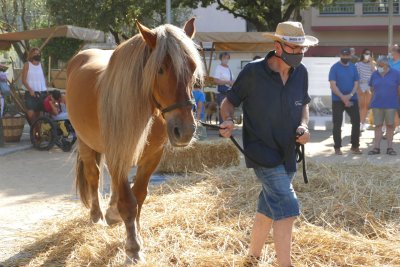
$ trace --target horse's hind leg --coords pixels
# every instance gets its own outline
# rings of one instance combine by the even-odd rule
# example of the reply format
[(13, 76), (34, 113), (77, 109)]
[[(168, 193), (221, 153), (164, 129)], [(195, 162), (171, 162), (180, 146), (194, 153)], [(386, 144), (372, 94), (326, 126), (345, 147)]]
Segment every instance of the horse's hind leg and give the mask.
[(80, 140), (78, 142), (77, 171), (76, 182), (77, 191), (80, 193), (81, 200), (86, 207), (90, 208), (90, 217), (93, 222), (98, 222), (103, 216), (100, 208), (98, 191), (99, 179), (100, 172), (99, 167), (101, 159), (101, 154), (93, 150)]

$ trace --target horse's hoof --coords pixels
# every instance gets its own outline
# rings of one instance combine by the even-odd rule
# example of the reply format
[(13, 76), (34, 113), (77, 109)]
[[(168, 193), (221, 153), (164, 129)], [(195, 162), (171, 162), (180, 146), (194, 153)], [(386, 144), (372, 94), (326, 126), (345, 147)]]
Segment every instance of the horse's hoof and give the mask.
[(90, 214), (91, 220), (93, 223), (97, 223), (98, 221), (103, 219), (103, 215), (101, 211), (99, 210), (91, 210)]
[(106, 212), (105, 217), (105, 219), (108, 225), (111, 226), (118, 223), (122, 222), (122, 219), (119, 213), (116, 209), (109, 207)]
[(145, 258), (143, 253), (139, 251), (140, 252), (132, 253), (126, 252), (127, 254), (126, 261), (125, 259), (125, 264), (131, 264), (146, 263)]

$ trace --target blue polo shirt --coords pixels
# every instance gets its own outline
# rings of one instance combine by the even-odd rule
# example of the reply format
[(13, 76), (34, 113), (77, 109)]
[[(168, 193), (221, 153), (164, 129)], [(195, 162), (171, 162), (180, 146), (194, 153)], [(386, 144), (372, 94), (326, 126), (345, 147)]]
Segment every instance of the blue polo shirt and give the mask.
[(398, 70), (396, 71), (400, 71), (400, 60), (399, 60), (395, 62), (394, 61), (392, 58), (390, 59), (389, 60), (389, 66), (392, 68)]
[(398, 88), (400, 84), (400, 74), (396, 69), (389, 68), (389, 71), (383, 76), (376, 71), (372, 73), (370, 81), (369, 86), (373, 87), (373, 94), (370, 105), (370, 108), (396, 109), (400, 108), (399, 107)]
[[(274, 55), (274, 51), (270, 51), (265, 58), (248, 63), (240, 73), (231, 89), (227, 93), (228, 100), (236, 107), (243, 103), (243, 144), (245, 152), (252, 158), (261, 163), (267, 165), (278, 165), (283, 163), (288, 172), (296, 172), (295, 147), (295, 140), (296, 130), (301, 121), (303, 106), (310, 102), (310, 98), (308, 94), (308, 74), (304, 65), (291, 69), (289, 77), (285, 85), (283, 83), (279, 74), (271, 70), (268, 65), (266, 60)], [(261, 167), (247, 158), (246, 159), (246, 165), (250, 168)]]
[[(354, 82), (359, 80), (359, 75), (356, 66), (351, 62), (346, 66), (339, 61), (332, 66), (329, 73), (329, 81), (335, 81), (337, 86), (339, 90), (342, 94), (346, 95), (351, 93), (354, 86)], [(332, 101), (341, 101), (341, 99), (336, 95), (332, 92)], [(357, 101), (357, 94), (354, 94), (350, 101)]]

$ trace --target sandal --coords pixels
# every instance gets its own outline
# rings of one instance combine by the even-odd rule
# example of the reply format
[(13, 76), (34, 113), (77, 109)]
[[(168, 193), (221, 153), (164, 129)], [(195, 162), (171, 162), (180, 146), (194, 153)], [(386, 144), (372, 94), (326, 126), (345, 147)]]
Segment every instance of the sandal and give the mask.
[(369, 154), (367, 155), (375, 155), (380, 154), (380, 149), (379, 148), (375, 148), (367, 153)]
[(397, 152), (392, 148), (387, 148), (387, 152), (385, 152), (389, 155), (393, 156), (397, 155)]

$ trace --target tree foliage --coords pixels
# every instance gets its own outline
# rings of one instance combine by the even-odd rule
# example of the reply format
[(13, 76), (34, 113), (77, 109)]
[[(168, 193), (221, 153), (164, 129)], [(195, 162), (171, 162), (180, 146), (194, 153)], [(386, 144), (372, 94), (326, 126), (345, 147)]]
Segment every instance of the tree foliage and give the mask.
[[(47, 0), (47, 6), (54, 23), (58, 25), (63, 24), (72, 24), (78, 26), (100, 29), (100, 30), (107, 31), (111, 30), (115, 38), (117, 32), (129, 37), (137, 32), (134, 21), (136, 19), (151, 27), (157, 26), (165, 22), (165, 0), (74, 0), (70, 1), (60, 0)], [(189, 13), (187, 8), (180, 8), (180, 1), (173, 0), (172, 5), (174, 22), (177, 24), (182, 24), (182, 14)]]
[(236, 17), (242, 18), (253, 25), (257, 31), (274, 31), (278, 23), (284, 21), (291, 19), (301, 21), (302, 19), (300, 13), (301, 10), (311, 7), (320, 7), (320, 6), (333, 3), (336, 0), (285, 0), (282, 5), (282, 0), (197, 0), (193, 1), (189, 0), (183, 0), (180, 5), (192, 7), (199, 5), (206, 7), (216, 2), (218, 9), (227, 11)]
[[(0, 0), (1, 7), (0, 8), (0, 32), (4, 32), (23, 31), (37, 28), (41, 27), (47, 23), (47, 17), (45, 7), (45, 0)], [(13, 46), (21, 60), (25, 61), (25, 51), (29, 50), (31, 46), (29, 41), (21, 40), (21, 48), (18, 44)]]

